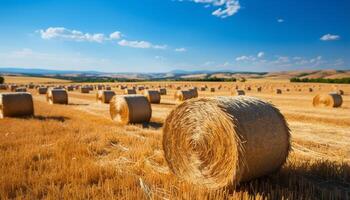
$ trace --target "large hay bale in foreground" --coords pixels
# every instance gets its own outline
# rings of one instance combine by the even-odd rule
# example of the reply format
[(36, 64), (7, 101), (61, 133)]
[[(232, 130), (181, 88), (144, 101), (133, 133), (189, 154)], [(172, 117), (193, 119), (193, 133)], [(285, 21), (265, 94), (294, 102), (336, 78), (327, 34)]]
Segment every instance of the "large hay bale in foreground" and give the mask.
[(49, 89), (47, 93), (46, 98), (49, 104), (68, 104), (68, 94), (66, 90), (62, 89)]
[(98, 90), (96, 94), (96, 100), (100, 103), (110, 103), (110, 102), (113, 97), (114, 96), (116, 95), (114, 91), (106, 90)]
[(178, 101), (184, 101), (189, 99), (194, 98), (194, 93), (192, 91), (188, 90), (177, 90), (174, 95), (175, 100)]
[(330, 93), (328, 94), (320, 94), (316, 95), (313, 99), (313, 106), (316, 107), (322, 107), (320, 106), (327, 107), (339, 107), (342, 105), (343, 101), (342, 97), (340, 94), (336, 93)]
[(144, 95), (148, 100), (149, 102), (155, 104), (159, 104), (161, 100), (161, 96), (159, 91), (155, 90), (146, 90), (144, 91)]
[(166, 160), (172, 172), (176, 175), (196, 185), (200, 185), (209, 188), (219, 188), (231, 184), (235, 185), (241, 182), (246, 181), (269, 174), (279, 169), (285, 162), (289, 152), (290, 146), (290, 133), (286, 122), (279, 110), (270, 104), (255, 98), (249, 97), (241, 96), (239, 97), (228, 97), (206, 98), (189, 100), (181, 104), (171, 112), (165, 121), (163, 132), (163, 147)]
[(149, 122), (151, 118), (152, 114), (152, 112), (151, 105), (146, 97), (141, 95), (123, 95), (119, 96), (114, 96), (111, 101), (110, 104), (110, 113), (112, 120), (116, 121), (119, 124), (123, 125), (131, 123), (138, 123)]
[(133, 88), (131, 89), (126, 89), (124, 90), (124, 94), (126, 95), (130, 94), (129, 95), (133, 94), (137, 94), (136, 90)]
[(46, 94), (48, 90), (48, 88), (46, 87), (41, 87), (37, 88), (38, 93), (41, 94)]
[(11, 117), (32, 116), (34, 113), (34, 109), (32, 95), (29, 93), (1, 93), (0, 96), (0, 118), (9, 117)]

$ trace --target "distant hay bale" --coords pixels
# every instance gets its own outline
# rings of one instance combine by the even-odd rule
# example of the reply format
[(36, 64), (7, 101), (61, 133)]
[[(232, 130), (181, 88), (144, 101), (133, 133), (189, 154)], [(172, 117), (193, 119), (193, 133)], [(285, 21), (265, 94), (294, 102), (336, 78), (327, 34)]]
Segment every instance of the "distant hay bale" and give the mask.
[(128, 95), (132, 94), (136, 94), (136, 90), (134, 89), (125, 89), (124, 92), (125, 95), (127, 95), (130, 94)]
[(167, 95), (167, 90), (165, 88), (161, 88), (159, 89), (160, 95)]
[(145, 96), (139, 95), (123, 95), (119, 96), (115, 95), (112, 99), (110, 103), (110, 113), (112, 120), (116, 121), (119, 124), (126, 125), (124, 124), (149, 122), (151, 118), (152, 114), (151, 104), (150, 103)]
[(210, 92), (215, 92), (215, 88), (210, 88)]
[(34, 115), (34, 109), (32, 95), (29, 93), (1, 93), (0, 96), (0, 118), (9, 117), (13, 117), (30, 116)]
[(139, 86), (138, 89), (138, 91), (141, 91), (145, 89), (143, 86)]
[(282, 94), (282, 90), (280, 89), (276, 89), (275, 93), (276, 91), (276, 94)]
[(340, 95), (344, 95), (344, 91), (342, 90), (337, 90), (337, 93)]
[(246, 90), (251, 91), (251, 87), (249, 85), (248, 87), (247, 85)]
[(144, 95), (148, 100), (151, 103), (155, 104), (159, 104), (161, 100), (161, 96), (159, 91), (155, 90), (144, 90)]
[(102, 85), (97, 85), (96, 89), (97, 87), (97, 90), (103, 90), (104, 88), (104, 86)]
[(268, 103), (255, 98), (241, 96), (239, 97), (222, 97), (195, 99), (187, 101), (181, 104), (170, 113), (166, 119), (163, 130), (163, 148), (168, 166), (175, 175), (196, 185), (200, 185), (209, 188), (215, 189), (231, 184), (235, 185), (241, 182), (248, 181), (274, 172), (280, 168), (285, 162), (289, 152), (290, 146), (290, 131), (284, 118), (277, 108)]
[(7, 85), (5, 84), (0, 84), (0, 90), (7, 90)]
[(16, 85), (10, 85), (10, 89), (11, 91), (15, 91), (18, 86)]
[(309, 88), (308, 90), (309, 92), (313, 92), (313, 88)]
[(257, 87), (257, 92), (261, 92), (262, 91), (262, 87)]
[(68, 94), (66, 90), (62, 89), (51, 89), (47, 91), (47, 93), (46, 98), (48, 103), (51, 104), (68, 104)]
[(200, 86), (200, 91), (205, 91), (206, 89), (206, 87), (202, 86), (201, 88)]
[(30, 89), (34, 89), (35, 84), (34, 86), (34, 84), (30, 84), (26, 86)]
[(74, 90), (74, 86), (67, 86), (67, 91), (73, 91)]
[(232, 90), (232, 95), (238, 96), (241, 95), (245, 95), (245, 91), (243, 90), (234, 90), (233, 92)]
[(111, 90), (111, 86), (106, 86), (106, 89), (104, 89), (108, 91)]
[(114, 91), (102, 90), (98, 90), (96, 94), (96, 100), (100, 103), (110, 103), (111, 100), (115, 94), (115, 92)]
[(15, 89), (15, 92), (27, 92), (27, 89), (24, 87), (19, 87)]
[(88, 87), (86, 87), (84, 86), (80, 88), (80, 92), (83, 93), (89, 93), (90, 92), (90, 88)]
[(48, 90), (48, 88), (46, 87), (38, 87), (37, 90), (39, 94), (46, 94)]
[(313, 99), (313, 106), (316, 107), (339, 107), (342, 105), (343, 101), (342, 97), (340, 94), (334, 93), (331, 93), (327, 94), (320, 94), (316, 95)]
[(192, 91), (186, 90), (177, 90), (174, 95), (175, 100), (178, 101), (184, 101), (189, 99), (194, 98), (194, 93)]
[(196, 87), (189, 89), (190, 93), (191, 91), (192, 97), (193, 98), (197, 98), (198, 96), (198, 91)]

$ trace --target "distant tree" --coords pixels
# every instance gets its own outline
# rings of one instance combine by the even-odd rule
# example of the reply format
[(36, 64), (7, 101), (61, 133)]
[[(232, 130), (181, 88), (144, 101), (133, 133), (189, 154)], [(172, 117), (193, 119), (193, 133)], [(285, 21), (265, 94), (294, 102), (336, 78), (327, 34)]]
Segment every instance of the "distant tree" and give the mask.
[(3, 84), (5, 80), (4, 79), (1, 75), (0, 77), (0, 84)]

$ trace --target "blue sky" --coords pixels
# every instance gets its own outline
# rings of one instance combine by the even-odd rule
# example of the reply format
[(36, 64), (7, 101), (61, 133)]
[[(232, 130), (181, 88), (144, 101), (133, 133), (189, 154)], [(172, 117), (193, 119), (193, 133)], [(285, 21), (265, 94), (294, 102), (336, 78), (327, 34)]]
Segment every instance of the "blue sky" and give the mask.
[(346, 0), (329, 1), (325, 0), (276, 0), (272, 1), (250, 0), (104, 0), (0, 0), (0, 67), (15, 67), (80, 70), (94, 70), (110, 72), (165, 72), (176, 69), (191, 70), (273, 71), (308, 69), (350, 69), (350, 1)]

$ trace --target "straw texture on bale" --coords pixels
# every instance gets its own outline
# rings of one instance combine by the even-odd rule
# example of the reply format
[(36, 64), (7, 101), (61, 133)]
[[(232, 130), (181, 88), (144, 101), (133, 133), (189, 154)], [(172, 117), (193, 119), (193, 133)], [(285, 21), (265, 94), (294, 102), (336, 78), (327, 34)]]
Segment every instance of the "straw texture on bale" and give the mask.
[(34, 113), (34, 109), (32, 95), (29, 93), (1, 93), (0, 96), (0, 118), (9, 117), (32, 116)]
[(124, 92), (125, 95), (130, 94), (137, 94), (135, 89), (125, 89)]
[(148, 100), (149, 102), (155, 104), (159, 104), (161, 100), (161, 96), (159, 91), (155, 90), (146, 90), (144, 91), (144, 95)]
[(114, 91), (106, 90), (98, 90), (98, 92), (96, 94), (96, 100), (100, 103), (110, 103), (111, 100), (115, 94), (115, 92)]
[(167, 94), (167, 90), (165, 88), (161, 88), (159, 89), (160, 95), (166, 95)]
[(110, 104), (110, 113), (112, 120), (113, 120), (119, 124), (124, 125), (132, 123), (138, 123), (149, 122), (151, 118), (152, 114), (151, 104), (149, 102), (145, 96), (139, 95), (122, 95), (118, 96), (114, 96), (111, 101)]
[(279, 169), (285, 162), (289, 152), (290, 146), (290, 132), (287, 124), (283, 116), (278, 109), (270, 104), (255, 98), (249, 97), (241, 96), (239, 97), (223, 97), (194, 99), (184, 102), (172, 111), (166, 119), (163, 130), (163, 147), (166, 160), (172, 172), (179, 177), (194, 184), (214, 189), (226, 186), (230, 184), (235, 185), (241, 182), (248, 181), (258, 177), (266, 175)]
[(313, 99), (313, 106), (318, 107), (339, 107), (342, 105), (343, 101), (342, 96), (336, 93), (330, 93), (328, 94), (320, 94), (316, 95)]
[(175, 100), (180, 101), (184, 101), (190, 99), (194, 97), (193, 94), (194, 96), (193, 92), (192, 92), (188, 90), (178, 90), (176, 91), (174, 96)]
[(39, 87), (37, 90), (39, 94), (46, 94), (48, 90), (48, 88), (46, 87)]
[(49, 104), (68, 104), (68, 94), (66, 90), (62, 89), (49, 89), (47, 93), (46, 98)]

